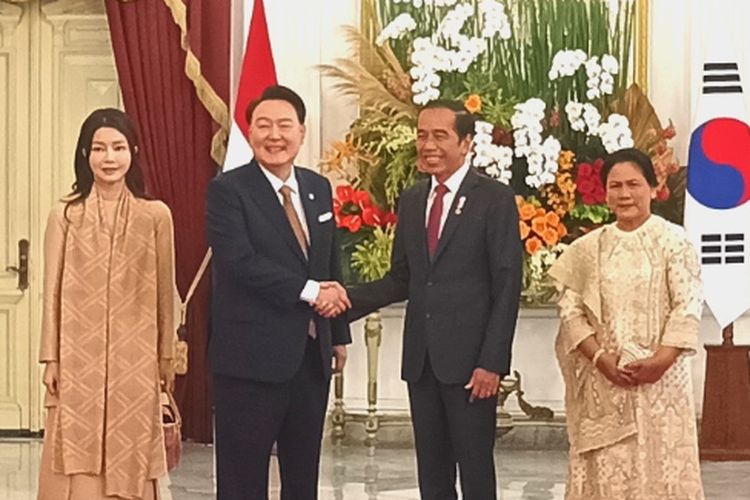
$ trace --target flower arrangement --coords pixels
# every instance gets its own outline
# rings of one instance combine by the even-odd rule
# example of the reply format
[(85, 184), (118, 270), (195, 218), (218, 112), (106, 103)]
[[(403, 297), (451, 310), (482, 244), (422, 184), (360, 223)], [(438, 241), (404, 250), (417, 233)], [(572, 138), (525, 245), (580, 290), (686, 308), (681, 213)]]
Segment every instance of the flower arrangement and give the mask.
[[(488, 176), (513, 187), (518, 196), (519, 228), (525, 247), (524, 296), (528, 302), (545, 302), (554, 294), (545, 272), (567, 245), (576, 238), (611, 219), (599, 173), (606, 154), (633, 145), (651, 155), (657, 171), (659, 199), (656, 210), (673, 211), (675, 198), (679, 201), (681, 171), (668, 142), (675, 134), (671, 124), (664, 129), (647, 97), (633, 81), (630, 60), (635, 5), (628, 0), (363, 0), (363, 28), (345, 31), (357, 55), (321, 69), (335, 79), (338, 90), (358, 97), (361, 115), (351, 126), (346, 141), (334, 144), (324, 158), (321, 170), (333, 178), (367, 192), (386, 211), (393, 211), (400, 192), (418, 180), (414, 141), (418, 107), (438, 98), (460, 100), (468, 112), (477, 115), (471, 164)], [(381, 226), (377, 236), (374, 229), (359, 243), (360, 252), (349, 264), (365, 262), (363, 252), (384, 256), (380, 248), (392, 234), (392, 225)], [(341, 227), (349, 230), (358, 223), (343, 217)]]
[(369, 281), (381, 277), (387, 272), (390, 261), (390, 247), (397, 218), (394, 212), (382, 209), (372, 201), (369, 193), (364, 190), (358, 190), (349, 185), (338, 185), (333, 203), (335, 222), (341, 236), (343, 253), (346, 259), (344, 269), (346, 282), (351, 282), (361, 278)]

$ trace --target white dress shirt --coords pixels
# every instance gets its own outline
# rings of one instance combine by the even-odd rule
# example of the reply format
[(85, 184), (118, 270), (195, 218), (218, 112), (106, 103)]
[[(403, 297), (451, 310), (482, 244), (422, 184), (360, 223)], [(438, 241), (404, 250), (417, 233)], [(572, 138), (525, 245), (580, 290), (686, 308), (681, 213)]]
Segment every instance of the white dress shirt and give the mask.
[[(466, 160), (462, 166), (447, 179), (444, 183), (448, 190), (443, 197), (443, 208), (440, 223), (438, 238), (441, 234), (456, 195), (469, 170), (470, 166), (468, 155)], [(432, 175), (431, 180), (430, 192), (428, 199), (425, 215), (425, 228), (429, 221), (429, 214), (436, 195), (435, 189), (439, 183)]]
[[(297, 215), (308, 243), (310, 242), (310, 237), (305, 212), (302, 203), (299, 189), (299, 185), (295, 173), (296, 167), (292, 167), (291, 175), (284, 181), (261, 165), (260, 170), (267, 178), (276, 194), (280, 204), (283, 206), (283, 197), (279, 190), (286, 185), (291, 189), (291, 200), (295, 211)], [(320, 286), (319, 282), (312, 280), (308, 280), (305, 285), (300, 294), (300, 299), (310, 303), (315, 302), (320, 291)]]

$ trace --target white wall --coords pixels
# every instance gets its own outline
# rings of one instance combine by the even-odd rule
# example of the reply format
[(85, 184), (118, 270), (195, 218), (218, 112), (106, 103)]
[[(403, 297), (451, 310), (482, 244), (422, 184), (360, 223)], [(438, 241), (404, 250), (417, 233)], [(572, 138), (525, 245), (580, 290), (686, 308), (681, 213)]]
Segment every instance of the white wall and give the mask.
[(750, 109), (750, 38), (747, 34), (747, 23), (750, 18), (750, 2), (743, 0), (650, 0), (650, 52), (649, 95), (661, 119), (665, 122), (671, 118), (677, 129), (675, 149), (681, 164), (687, 165), (689, 138), (693, 128), (693, 118), (702, 84), (702, 66), (708, 54), (715, 54), (714, 60), (719, 57), (738, 62), (745, 97), (746, 109)]

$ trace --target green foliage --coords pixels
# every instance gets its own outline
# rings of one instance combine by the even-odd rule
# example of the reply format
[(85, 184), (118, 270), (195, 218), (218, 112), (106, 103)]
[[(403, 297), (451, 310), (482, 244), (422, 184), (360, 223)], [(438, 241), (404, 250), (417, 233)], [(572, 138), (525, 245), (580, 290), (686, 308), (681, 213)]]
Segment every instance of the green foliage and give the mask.
[(379, 228), (375, 228), (372, 234), (372, 238), (367, 239), (356, 245), (355, 249), (351, 257), (352, 266), (363, 280), (367, 282), (383, 278), (390, 268), (391, 254), (392, 245), (396, 229), (392, 226), (385, 229)]
[(360, 141), (361, 148), (367, 155), (375, 160), (375, 164), (361, 164), (357, 188), (367, 190), (380, 205), (392, 209), (395, 205), (400, 193), (415, 183), (418, 178), (416, 167), (416, 150), (414, 140), (416, 133), (416, 124), (406, 121), (394, 121), (388, 117), (373, 113), (363, 112), (362, 116), (351, 125), (351, 134)]
[(584, 221), (588, 221), (597, 225), (608, 222), (612, 216), (611, 210), (605, 205), (595, 205), (577, 204), (569, 214), (572, 218)]
[(482, 106), (479, 115), (485, 120), (491, 123), (499, 125), (505, 128), (510, 128), (510, 119), (515, 111), (514, 107), (517, 103), (517, 101), (505, 98), (502, 89), (497, 81), (487, 78), (486, 75), (476, 72), (469, 72), (463, 84), (465, 90), (456, 96), (457, 99), (463, 101), (470, 95), (475, 94), (482, 97)]

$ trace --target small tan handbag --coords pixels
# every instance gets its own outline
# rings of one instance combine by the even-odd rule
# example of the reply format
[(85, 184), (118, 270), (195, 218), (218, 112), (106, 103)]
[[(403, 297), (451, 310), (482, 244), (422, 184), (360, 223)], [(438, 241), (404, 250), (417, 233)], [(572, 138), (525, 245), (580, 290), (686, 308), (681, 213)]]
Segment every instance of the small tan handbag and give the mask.
[(188, 305), (210, 262), (212, 255), (212, 251), (209, 247), (200, 266), (190, 286), (185, 299), (180, 305), (180, 323), (177, 329), (175, 344), (173, 363), (174, 371), (176, 375), (185, 375), (188, 370), (188, 354), (187, 331), (186, 322)]
[(180, 463), (182, 447), (181, 432), (181, 426), (182, 422), (179, 410), (173, 395), (168, 391), (161, 392), (162, 425), (166, 456), (167, 466), (167, 470), (170, 471), (177, 467)]

